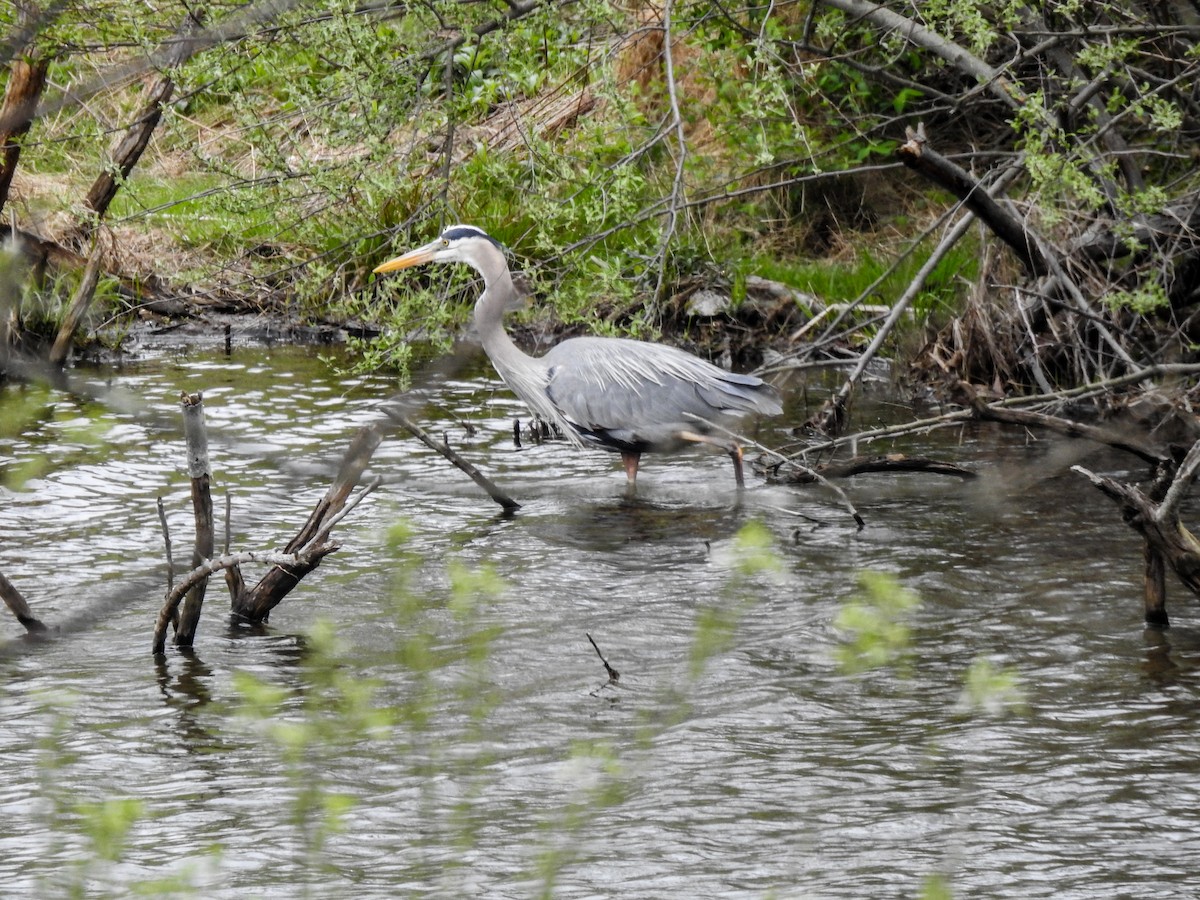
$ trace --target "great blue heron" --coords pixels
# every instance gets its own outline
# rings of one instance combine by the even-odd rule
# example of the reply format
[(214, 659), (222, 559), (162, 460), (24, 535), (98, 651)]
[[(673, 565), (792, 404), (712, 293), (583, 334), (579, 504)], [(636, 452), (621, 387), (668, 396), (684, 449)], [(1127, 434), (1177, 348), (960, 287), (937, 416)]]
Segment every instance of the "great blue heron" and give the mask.
[(386, 273), (429, 262), (462, 262), (481, 273), (486, 287), (474, 306), (474, 320), (485, 351), (502, 379), (537, 417), (558, 427), (573, 444), (620, 452), (629, 484), (634, 486), (642, 452), (670, 452), (695, 442), (718, 446), (731, 455), (739, 488), (743, 485), (741, 448), (735, 443), (712, 436), (712, 423), (724, 425), (751, 412), (774, 416), (782, 410), (776, 390), (757, 377), (731, 373), (674, 347), (620, 338), (581, 337), (564, 340), (539, 358), (528, 356), (515, 345), (502, 326), (503, 313), (518, 299), (501, 245), (480, 228), (454, 224), (433, 241), (376, 267), (374, 273)]

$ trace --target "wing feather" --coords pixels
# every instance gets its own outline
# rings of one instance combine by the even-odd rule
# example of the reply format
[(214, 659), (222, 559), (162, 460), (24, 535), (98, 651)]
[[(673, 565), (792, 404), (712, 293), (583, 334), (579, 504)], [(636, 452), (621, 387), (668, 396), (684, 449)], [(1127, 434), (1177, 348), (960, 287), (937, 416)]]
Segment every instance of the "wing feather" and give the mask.
[(556, 346), (542, 359), (549, 366), (547, 392), (552, 403), (586, 440), (614, 449), (665, 450), (680, 445), (680, 431), (705, 432), (708, 428), (693, 417), (722, 423), (753, 412), (771, 416), (782, 411), (775, 389), (756, 377), (729, 372), (675, 348), (631, 340), (587, 337), (570, 339)]

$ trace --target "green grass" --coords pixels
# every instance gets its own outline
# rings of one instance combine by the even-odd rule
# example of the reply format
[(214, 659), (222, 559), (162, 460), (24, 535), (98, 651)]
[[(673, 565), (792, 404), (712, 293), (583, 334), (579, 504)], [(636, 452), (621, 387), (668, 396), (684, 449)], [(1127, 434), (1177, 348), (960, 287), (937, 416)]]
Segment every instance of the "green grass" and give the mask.
[(171, 177), (166, 179), (135, 174), (115, 197), (110, 211), (111, 221), (118, 222), (124, 220), (138, 222), (168, 231), (184, 246), (203, 247), (235, 253), (248, 243), (278, 238), (277, 207), (265, 201), (233, 204), (223, 176), (199, 173)]

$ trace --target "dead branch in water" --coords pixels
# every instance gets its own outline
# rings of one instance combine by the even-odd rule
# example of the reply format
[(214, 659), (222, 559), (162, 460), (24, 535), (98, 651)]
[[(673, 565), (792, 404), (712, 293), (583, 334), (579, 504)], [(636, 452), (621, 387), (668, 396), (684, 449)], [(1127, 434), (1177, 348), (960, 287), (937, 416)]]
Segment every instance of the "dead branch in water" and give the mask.
[[(202, 393), (188, 394), (184, 393), (181, 397), (186, 447), (195, 525), (195, 536), (192, 563), (194, 570), (212, 557), (214, 550), (214, 530), (211, 494), (211, 474)], [(179, 616), (175, 640), (177, 646), (190, 647), (193, 643), (207, 587), (207, 579), (200, 579), (191, 585)]]
[[(169, 592), (159, 617), (153, 651), (161, 654), (166, 630), (179, 606), (183, 582), (190, 591), (202, 592), (208, 575), (223, 570), (230, 594), (232, 616), (237, 620), (252, 623), (265, 622), (272, 610), (328, 555), (340, 547), (329, 539), (332, 529), (380, 483), (378, 477), (354, 494), (378, 446), (399, 424), (465, 471), (508, 511), (520, 507), (460, 455), (433, 440), (408, 417), (408, 408), (415, 403), (411, 395), (397, 398), (384, 406), (384, 416), (362, 427), (355, 435), (330, 486), (302, 526), (280, 554), (229, 554), (229, 510), (227, 497), (225, 554), (220, 565), (211, 563), (214, 542), (210, 496), (207, 505), (207, 532), (203, 545), (200, 540), (201, 516), (197, 507), (197, 551), (190, 574)], [(200, 453), (189, 438), (189, 456), (194, 492), (199, 478), (205, 488), (209, 482), (207, 452)], [(244, 561), (269, 561), (273, 565), (254, 586), (247, 588), (240, 565)], [(183, 645), (182, 634), (192, 643), (200, 602), (195, 603), (194, 619), (186, 603), (175, 643)], [(457, 368), (463, 358), (455, 355), (438, 366), (444, 372)], [(190, 630), (185, 630), (184, 622), (190, 622)]]
[(23, 594), (0, 572), (0, 598), (29, 633), (38, 633), (47, 631), (46, 626), (37, 618), (33, 614)]
[[(302, 565), (304, 561), (299, 555), (274, 552), (247, 551), (206, 561), (187, 574), (178, 585), (170, 590), (159, 613), (154, 634), (153, 653), (157, 655), (164, 653), (167, 628), (178, 615), (178, 608), (185, 595), (194, 587), (207, 581), (212, 574), (238, 567), (243, 563), (250, 562), (265, 563), (280, 567), (294, 567)], [(332, 545), (324, 552), (330, 552), (338, 546)]]
[(463, 458), (445, 442), (439, 443), (415, 423), (399, 408), (388, 408), (388, 414), (390, 418), (426, 445), (440, 454), (466, 474), (508, 513), (520, 508), (520, 504), (503, 492), (471, 463)]
[(252, 623), (264, 622), (271, 612), (307, 573), (316, 568), (327, 554), (337, 549), (336, 545), (317, 539), (326, 535), (339, 516), (384, 436), (384, 431), (379, 423), (363, 426), (352, 441), (336, 477), (303, 526), (284, 548), (284, 553), (297, 557), (287, 565), (276, 565), (252, 588), (238, 592), (231, 597), (233, 616)]
[[(1162, 627), (1168, 626), (1169, 620), (1166, 609), (1165, 566), (1169, 564), (1184, 586), (1200, 598), (1200, 541), (1179, 521), (1179, 505), (1190, 490), (1200, 468), (1200, 439), (1191, 448), (1173, 475), (1161, 474), (1148, 495), (1137, 487), (1095, 473), (1081, 466), (1072, 467), (1118, 505), (1124, 522), (1141, 534), (1145, 542), (1144, 555), (1144, 613), (1147, 624)], [(1155, 501), (1155, 495), (1161, 495), (1161, 500)]]
[(854, 477), (861, 474), (880, 473), (920, 472), (945, 475), (968, 479), (977, 477), (975, 472), (952, 463), (921, 457), (910, 457), (903, 454), (888, 454), (872, 456), (857, 456), (847, 460), (835, 461), (809, 468), (790, 461), (777, 467), (779, 472), (768, 476), (768, 480), (777, 483), (802, 484), (813, 483), (823, 479)]
[(619, 672), (610, 665), (603, 655), (595, 641), (589, 633), (585, 634), (603, 665), (611, 683), (619, 681), (620, 676)]

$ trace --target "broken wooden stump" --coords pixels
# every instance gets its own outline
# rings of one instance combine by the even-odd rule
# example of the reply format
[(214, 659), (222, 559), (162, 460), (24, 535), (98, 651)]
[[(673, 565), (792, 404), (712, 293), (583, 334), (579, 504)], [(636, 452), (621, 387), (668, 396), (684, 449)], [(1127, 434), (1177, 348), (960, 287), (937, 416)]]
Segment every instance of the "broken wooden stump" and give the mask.
[(1163, 627), (1169, 626), (1166, 604), (1165, 569), (1168, 565), (1192, 593), (1200, 598), (1200, 542), (1179, 520), (1178, 507), (1190, 489), (1200, 467), (1200, 441), (1196, 441), (1172, 476), (1170, 466), (1161, 471), (1149, 495), (1136, 486), (1099, 475), (1081, 466), (1072, 467), (1118, 505), (1123, 521), (1144, 538), (1144, 619), (1149, 626)]
[[(181, 405), (195, 525), (195, 536), (192, 560), (193, 571), (206, 563), (214, 554), (214, 531), (211, 492), (211, 472), (202, 397), (201, 393), (190, 394), (184, 393), (181, 397)], [(175, 638), (176, 646), (192, 647), (207, 587), (207, 577), (195, 580), (189, 589), (179, 615)]]

